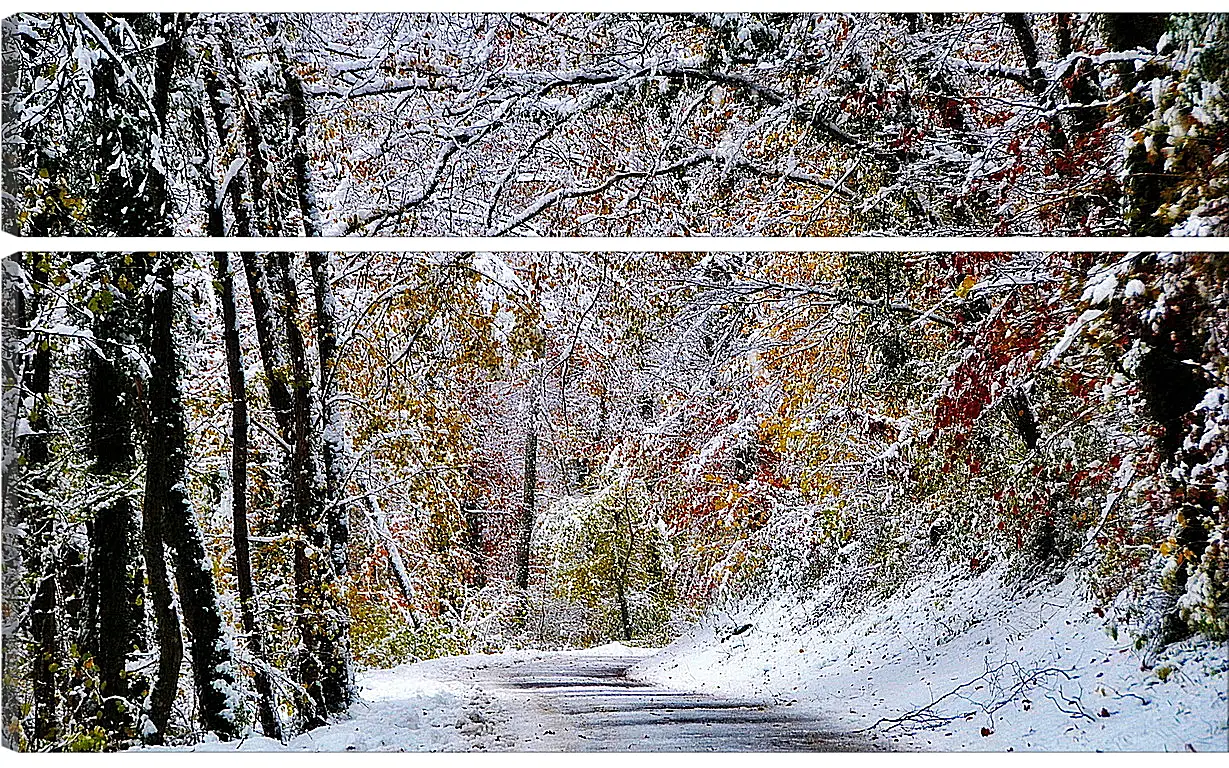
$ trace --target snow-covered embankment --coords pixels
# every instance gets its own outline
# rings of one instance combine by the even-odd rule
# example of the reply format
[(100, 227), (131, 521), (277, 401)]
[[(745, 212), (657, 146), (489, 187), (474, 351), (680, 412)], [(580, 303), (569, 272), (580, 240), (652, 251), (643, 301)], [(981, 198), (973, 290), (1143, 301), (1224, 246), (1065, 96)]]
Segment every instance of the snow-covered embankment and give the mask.
[(800, 604), (787, 598), (715, 615), (661, 653), (632, 669), (635, 676), (662, 684), (728, 695), (765, 695), (857, 727), (874, 727), (869, 736), (895, 748), (957, 750), (1227, 750), (1229, 701), (1229, 645), (1196, 640), (1179, 642), (1152, 658), (1134, 649), (1125, 632), (1115, 640), (1072, 576), (1022, 593), (993, 571), (969, 579), (933, 580), (853, 616), (825, 613), (820, 603)]

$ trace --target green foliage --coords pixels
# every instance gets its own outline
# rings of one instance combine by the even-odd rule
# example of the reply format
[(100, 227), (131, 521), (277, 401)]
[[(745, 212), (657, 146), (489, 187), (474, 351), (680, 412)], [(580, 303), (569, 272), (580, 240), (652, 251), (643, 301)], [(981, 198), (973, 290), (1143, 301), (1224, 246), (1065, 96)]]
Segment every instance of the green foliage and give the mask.
[(94, 727), (69, 735), (63, 751), (72, 752), (99, 752), (106, 751), (109, 743), (109, 737), (105, 730), (99, 726)]
[(1216, 639), (1229, 639), (1229, 559), (1226, 555), (1222, 530), (1215, 533), (1213, 539), (1198, 557), (1178, 603), (1179, 616), (1191, 631)]
[(390, 668), (404, 663), (470, 652), (471, 640), (464, 630), (438, 617), (421, 618), (418, 628), (385, 598), (378, 595), (365, 595), (351, 601), (351, 642), (355, 663), (361, 668)]
[(555, 573), (552, 580), (556, 597), (584, 606), (587, 610), (581, 643), (592, 644), (613, 639), (651, 644), (665, 642), (673, 595), (663, 567), (663, 557), (667, 544), (662, 533), (652, 522), (649, 507), (651, 497), (642, 480), (618, 479), (591, 495), (578, 498), (558, 533), (554, 545)]

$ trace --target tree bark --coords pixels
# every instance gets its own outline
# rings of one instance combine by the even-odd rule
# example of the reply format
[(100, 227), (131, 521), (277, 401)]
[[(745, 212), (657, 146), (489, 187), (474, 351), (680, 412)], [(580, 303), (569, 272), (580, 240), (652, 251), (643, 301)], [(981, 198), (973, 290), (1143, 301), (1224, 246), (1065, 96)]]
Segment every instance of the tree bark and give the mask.
[(248, 411), (245, 376), (234, 293), (234, 281), (228, 252), (215, 252), (216, 286), (222, 310), (223, 332), (232, 405), (231, 488), (232, 523), (236, 578), (238, 583), (241, 623), (249, 650), (256, 662), (254, 680), (258, 696), (258, 715), (264, 735), (282, 741), (283, 731), (277, 712), (272, 682), (266, 669), (262, 635), (256, 619), (256, 597), (251, 565), (247, 510)]
[[(1087, 62), (1079, 61), (1074, 64), (1072, 73), (1063, 79), (1063, 85), (1071, 102), (1077, 104), (1092, 104), (1103, 97), (1093, 69)], [(1106, 112), (1104, 107), (1087, 106), (1071, 111), (1071, 132), (1076, 135), (1089, 133), (1104, 122)], [(1074, 44), (1071, 28), (1071, 13), (1056, 13), (1054, 15), (1057, 59), (1062, 60), (1074, 53)]]
[(353, 675), (349, 658), (348, 619), (332, 565), (331, 548), (326, 529), (326, 487), (322, 482), (316, 455), (313, 410), (314, 388), (308, 365), (305, 342), (298, 324), (298, 293), (292, 273), (290, 255), (284, 252), (270, 255), (269, 267), (279, 289), (281, 324), (289, 358), (292, 405), (289, 433), (286, 440), (290, 447), (290, 498), (295, 534), (294, 567), (300, 648), (298, 666), (299, 680), (313, 703), (313, 711), (305, 713), (305, 728), (313, 728), (325, 724), (327, 715), (345, 711), (354, 698)]
[[(135, 629), (132, 619), (133, 594), (129, 571), (134, 554), (129, 540), (135, 535), (135, 514), (131, 498), (121, 492), (112, 501), (97, 509), (90, 530), (90, 572), (87, 578), (91, 619), (87, 644), (94, 657), (104, 703), (101, 716), (106, 728), (124, 737), (131, 724), (127, 700), (130, 696), (126, 671), (128, 655), (136, 644)], [(134, 457), (131, 439), (130, 404), (123, 382), (112, 361), (97, 355), (90, 363), (90, 412), (92, 471), (99, 483), (116, 486), (132, 471)]]
[(524, 591), (528, 589), (530, 569), (532, 535), (535, 523), (535, 513), (537, 474), (537, 433), (536, 426), (538, 407), (537, 393), (535, 388), (531, 393), (523, 455), (523, 491), (519, 519), (519, 531), (515, 556), (515, 584), (518, 589)]
[[(29, 538), (28, 548), (24, 553), (25, 567), (34, 577), (30, 614), (34, 729), (32, 741), (35, 746), (54, 743), (60, 729), (60, 712), (56, 670), (62, 663), (59, 647), (59, 579), (56, 566), (57, 529), (55, 513), (44, 498), (52, 488), (46, 466), (51, 457), (47, 398), (50, 390), (51, 348), (46, 342), (27, 336), (25, 342), (34, 346), (33, 351), (24, 351), (24, 363), (16, 369), (9, 368), (15, 362), (5, 350), (6, 383), (20, 376), (18, 388), (21, 398), (31, 398), (34, 404), (25, 415), (30, 431), (16, 440), (21, 459), (18, 467), (22, 477), (28, 478), (36, 497), (28, 503), (19, 505), (10, 519), (25, 524)], [(40, 287), (47, 284), (47, 255), (25, 254), (11, 257), (23, 262), (30, 285), (23, 286), (7, 279), (5, 287), (11, 299), (4, 304), (8, 328), (31, 328), (37, 322), (41, 304)], [(6, 508), (10, 496), (6, 488)]]
[(187, 490), (187, 426), (179, 381), (180, 365), (174, 339), (174, 289), (172, 257), (163, 256), (155, 272), (155, 287), (150, 318), (151, 378), (149, 387), (150, 421), (147, 462), (146, 508), (160, 515), (165, 542), (171, 547), (184, 621), (190, 636), (189, 647), (201, 723), (225, 741), (238, 736), (235, 666), (230, 644), (224, 633), (212, 570)]
[[(177, 60), (179, 45), (174, 36), (158, 49), (156, 60), (152, 103), (137, 97), (144, 85), (129, 78), (110, 55), (100, 57), (93, 69), (94, 88), (93, 119), (99, 130), (96, 170), (100, 183), (92, 213), (101, 234), (124, 236), (170, 236), (171, 230), (167, 209), (169, 200), (166, 177), (159, 159), (161, 145), (154, 140), (160, 135), (170, 88), (170, 76)], [(88, 21), (103, 34), (112, 52), (128, 49), (120, 33), (108, 23), (106, 14), (89, 14)], [(168, 31), (166, 24), (159, 23), (157, 30), (143, 30), (149, 39)], [(148, 25), (152, 19), (142, 16), (135, 23), (138, 28)], [(150, 114), (150, 108), (159, 103), (163, 105), (162, 114)]]
[[(328, 254), (318, 251), (307, 253), (312, 277), (319, 363), (320, 397), (324, 424), (322, 453), (329, 504), (327, 515), (331, 557), (335, 576), (343, 579), (348, 571), (349, 506), (340, 502), (345, 496), (346, 458), (344, 423), (339, 404), (337, 377), (337, 304), (333, 292)], [(320, 213), (311, 178), (311, 161), (306, 141), (310, 110), (304, 84), (280, 45), (277, 54), (286, 86), (291, 132), (291, 151), (293, 175), (304, 235), (317, 238), (323, 234)], [(278, 26), (274, 22), (271, 31), (276, 35)]]
[[(469, 551), (473, 570), (472, 581), (473, 586), (480, 590), (486, 586), (486, 555), (484, 545), (485, 514), (478, 499), (470, 496), (463, 504), (463, 513), (466, 529), (465, 537), (466, 541), (466, 546)], [(473, 477), (471, 473), (471, 482)]]
[[(1165, 236), (1171, 227), (1157, 213), (1165, 201), (1166, 187), (1168, 183), (1164, 156), (1158, 153), (1151, 157), (1143, 141), (1130, 146), (1125, 159), (1122, 176), (1123, 216), (1129, 236)], [(1105, 40), (1110, 50), (1123, 52), (1141, 48), (1153, 51), (1165, 30), (1168, 16), (1163, 14), (1122, 13), (1118, 14), (1103, 14), (1100, 19)], [(1154, 106), (1149, 93), (1132, 93), (1116, 110), (1117, 118), (1123, 123), (1123, 136), (1130, 136), (1137, 129), (1148, 131)], [(1146, 66), (1136, 70), (1133, 62), (1125, 61), (1116, 65), (1122, 93), (1131, 93), (1136, 85), (1157, 75), (1154, 67)]]
[(1005, 398), (1004, 402), (1008, 410), (1009, 420), (1029, 450), (1036, 450), (1042, 435), (1035, 411), (1027, 394), (1022, 388), (1008, 394)]
[[(1028, 15), (1024, 13), (1007, 13), (1003, 16), (1015, 35), (1025, 62), (1033, 95), (1040, 99), (1044, 98), (1049, 88), (1049, 84), (1040, 66), (1040, 54)], [(1061, 122), (1057, 117), (1044, 117), (1052, 150), (1063, 150), (1069, 145)], [(1046, 108), (1050, 106), (1052, 99), (1046, 99)]]
[[(296, 626), (300, 641), (298, 676), (311, 705), (305, 708), (304, 727), (310, 728), (325, 724), (327, 714), (345, 711), (354, 697), (353, 676), (349, 655), (348, 620), (334, 580), (338, 563), (327, 525), (327, 487), (320, 487), (313, 416), (313, 387), (307, 362), (305, 344), (298, 325), (298, 298), (289, 254), (268, 254), (264, 259), (248, 252), (241, 256), (255, 315), (258, 345), (267, 380), (270, 403), (281, 436), (287, 447), (288, 490), (281, 524), (295, 530), (294, 574), (297, 609)], [(260, 127), (249, 113), (242, 121), (253, 206), (265, 232), (275, 231), (275, 200), (265, 193), (268, 183), (261, 148), (264, 142)], [(212, 97), (216, 125), (225, 131), (220, 98)], [(237, 187), (229, 190), (238, 219), (244, 214)], [(224, 38), (221, 43), (225, 51), (229, 44)]]
[(280, 432), (284, 438), (292, 432), (293, 405), (290, 389), (290, 367), (285, 354), (285, 339), (280, 327), (280, 320), (270, 299), (269, 277), (265, 265), (258, 254), (245, 251), (241, 256), (254, 313), (258, 347), (266, 376), (268, 397)]
[(167, 566), (161, 505), (154, 500), (158, 489), (149, 487), (163, 482), (153, 471), (147, 474), (146, 500), (142, 510), (143, 546), (149, 592), (152, 603), (159, 652), (157, 669), (148, 715), (155, 731), (147, 740), (155, 744), (163, 743), (177, 693), (184, 651), (178, 613), (175, 608)]
[[(625, 641), (632, 641), (632, 630), (627, 592), (627, 588), (632, 548), (634, 544), (632, 525), (628, 516), (626, 497), (626, 489), (624, 489), (624, 499), (614, 507), (614, 534), (612, 545), (616, 598), (619, 609), (622, 633)], [(624, 533), (623, 528), (626, 522), (627, 534), (622, 553), (619, 546)]]
[[(135, 468), (136, 451), (133, 439), (135, 390), (110, 350), (116, 340), (135, 335), (129, 304), (135, 301), (117, 287), (109, 291), (105, 286), (95, 295), (111, 297), (109, 308), (95, 315), (93, 334), (99, 345), (90, 355), (88, 369), (87, 454), (91, 461), (90, 472), (98, 485), (109, 488), (108, 501), (98, 507), (88, 527), (90, 551), (86, 588), (89, 622), (85, 643), (97, 666), (102, 703), (100, 719), (104, 729), (120, 740), (133, 736), (132, 692), (126, 670), (128, 657), (137, 644), (133, 584), (130, 574), (137, 554), (132, 544), (137, 535), (135, 503), (124, 487)], [(114, 287), (119, 277), (133, 284), (140, 271), (126, 266), (111, 270), (102, 267), (95, 273)]]
[(247, 100), (243, 80), (242, 59), (233, 48), (228, 36), (224, 34), (218, 39), (224, 60), (232, 63), (236, 83), (231, 95), (239, 98), (235, 103), (242, 105), (243, 115), (239, 123), (242, 127), (243, 144), (248, 157), (246, 170), (249, 175), (249, 187), (254, 217), (252, 227), (257, 235), (274, 236), (281, 234), (284, 218), (276, 190), (276, 185), (265, 168), (272, 163), (264, 156), (265, 138), (260, 120), (252, 113), (256, 110)]
[[(230, 254), (224, 250), (214, 253), (215, 289), (221, 308), (225, 354), (232, 409), (231, 428), (231, 489), (232, 539), (235, 555), (234, 566), (239, 595), (240, 619), (245, 641), (255, 663), (253, 675), (257, 694), (257, 713), (264, 735), (281, 741), (284, 736), (263, 648), (263, 640), (256, 616), (257, 603), (251, 563), (247, 508), (248, 414), (246, 381)], [(246, 184), (246, 174), (240, 171), (232, 181), (239, 184), (232, 190), (218, 190), (213, 181), (203, 104), (198, 106), (198, 122), (201, 130), (200, 143), (206, 159), (202, 173), (205, 194), (209, 202), (208, 234), (213, 237), (224, 237), (223, 197), (229, 193), (240, 230), (250, 235), (250, 205), (240, 202), (241, 193)], [(223, 97), (219, 72), (211, 69), (206, 72), (206, 92), (219, 146), (224, 146), (230, 140), (227, 116), (223, 105), (230, 102)]]
[[(345, 501), (348, 469), (344, 420), (340, 408), (340, 394), (337, 382), (337, 304), (332, 289), (327, 253), (310, 252), (308, 258), (311, 268), (315, 302), (321, 404), (324, 426), (322, 438), (322, 448), (328, 504), (326, 514), (332, 564), (335, 577), (344, 579), (348, 571), (348, 552), (350, 507)], [(301, 180), (300, 185), (305, 186), (306, 182)]]
[[(207, 196), (211, 198), (209, 229), (212, 236), (222, 236), (225, 231), (219, 192), (228, 199), (236, 226), (243, 236), (251, 237), (261, 235), (260, 214), (268, 209), (265, 193), (268, 180), (260, 147), (263, 141), (258, 126), (241, 104), (237, 88), (228, 88), (225, 74), (219, 67), (206, 67), (204, 71), (205, 91), (218, 144), (222, 147), (233, 146), (245, 155), (229, 186), (222, 190), (207, 189)], [(290, 433), (292, 406), (288, 382), (289, 366), (283, 353), (284, 341), (278, 330), (279, 324), (270, 295), (270, 285), (264, 264), (256, 254), (242, 253), (241, 260), (254, 312), (258, 347), (268, 382), (268, 396), (280, 432), (284, 437)], [(218, 41), (218, 57), (223, 61), (234, 61), (235, 54), (226, 35), (221, 34)]]
[[(151, 92), (148, 97), (114, 53), (125, 49), (125, 34), (103, 14), (92, 14), (79, 22), (108, 52), (94, 68), (94, 119), (100, 130), (96, 162), (99, 204), (92, 211), (100, 231), (129, 236), (167, 236), (171, 231), (167, 213), (169, 197), (157, 139), (164, 131), (172, 79), (180, 53), (181, 22), (175, 15), (147, 15), (134, 18), (128, 26), (142, 38), (165, 40), (156, 50)], [(124, 736), (132, 724), (129, 704), (113, 697), (128, 697), (134, 692), (126, 679), (126, 658), (138, 639), (136, 630), (143, 617), (134, 604), (140, 586), (127, 586), (132, 540), (136, 535), (134, 502), (125, 494), (97, 514), (92, 529), (93, 568), (97, 582), (97, 645), (104, 697), (104, 719)], [(161, 740), (176, 692), (183, 647), (167, 574), (163, 540), (166, 509), (158, 494), (167, 482), (157, 461), (147, 459), (146, 491), (142, 514), (147, 577), (159, 640), (159, 670), (150, 713), (156, 729), (155, 740)], [(95, 427), (91, 449), (97, 473), (110, 475), (113, 483), (131, 472), (135, 462), (131, 410), (140, 393), (129, 391), (116, 362), (95, 352), (91, 369), (91, 426)], [(138, 325), (129, 295), (142, 285), (148, 269), (144, 256), (124, 256), (114, 270), (116, 281), (103, 284), (97, 295), (105, 318), (96, 324), (95, 337), (128, 342)], [(153, 428), (149, 447), (152, 457), (161, 458), (154, 443), (163, 437)], [(150, 389), (163, 386), (155, 370)]]
[(399, 590), (406, 605), (406, 614), (415, 630), (419, 628), (419, 623), (414, 610), (414, 588), (397, 543), (388, 527), (386, 516), (371, 493), (364, 493), (363, 499), (369, 526), (376, 539), (386, 550), (390, 567)]

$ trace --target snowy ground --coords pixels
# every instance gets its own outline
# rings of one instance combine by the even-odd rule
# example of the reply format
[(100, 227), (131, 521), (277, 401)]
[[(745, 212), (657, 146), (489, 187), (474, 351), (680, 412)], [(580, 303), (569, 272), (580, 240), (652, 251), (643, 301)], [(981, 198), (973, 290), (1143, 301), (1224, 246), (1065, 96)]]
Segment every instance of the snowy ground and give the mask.
[(169, 749), (202, 752), (345, 752), (451, 752), (529, 750), (567, 750), (576, 746), (575, 732), (567, 718), (543, 708), (537, 698), (511, 684), (526, 669), (549, 667), (564, 671), (584, 660), (620, 657), (625, 669), (654, 651), (614, 643), (600, 648), (567, 652), (510, 651), (498, 654), (446, 657), (384, 670), (369, 671), (358, 675), (361, 700), (350, 709), (350, 717), (296, 737), (284, 744), (255, 733), (239, 742), (220, 742), (212, 738), (196, 745)]
[(791, 704), (753, 696), (732, 696), (698, 692), (629, 678), (626, 671), (655, 651), (612, 644), (584, 651), (523, 652), (449, 657), (359, 676), (364, 701), (352, 709), (351, 718), (297, 737), (285, 745), (256, 735), (237, 743), (207, 742), (188, 749), (207, 752), (296, 751), (312, 752), (375, 751), (670, 752), (866, 751), (876, 749), (864, 733), (850, 733), (845, 720), (816, 717)]
[(728, 695), (760, 695), (791, 703), (818, 716), (844, 719), (853, 728), (876, 726), (867, 737), (893, 749), (938, 750), (1045, 750), (1224, 751), (1229, 748), (1229, 646), (1195, 641), (1176, 644), (1144, 669), (1128, 638), (1112, 639), (1071, 577), (1028, 594), (1019, 593), (993, 572), (975, 578), (929, 584), (876, 606), (860, 618), (819, 615), (820, 608), (784, 599), (709, 620), (662, 652), (633, 668), (631, 674), (657, 683)]
[(238, 743), (203, 742), (195, 751), (669, 751), (810, 749), (1223, 751), (1229, 748), (1229, 646), (1204, 642), (1179, 643), (1145, 665), (1126, 637), (1113, 640), (1072, 577), (1022, 594), (992, 572), (976, 577), (929, 583), (850, 618), (787, 598), (716, 615), (661, 652), (613, 644), (586, 651), (556, 652), (523, 651), (445, 658), (359, 675), (362, 701), (351, 709), (351, 718), (297, 737), (285, 745), (256, 735)]
[(240, 742), (219, 742), (215, 739), (189, 747), (188, 751), (207, 752), (247, 751), (252, 752), (292, 751), (309, 752), (372, 752), (481, 751), (506, 749), (512, 744), (500, 722), (506, 718), (501, 708), (491, 696), (475, 685), (457, 681), (435, 680), (425, 673), (424, 665), (407, 664), (393, 669), (367, 672), (359, 676), (362, 700), (351, 708), (351, 717), (300, 735), (284, 744), (259, 735), (252, 735)]

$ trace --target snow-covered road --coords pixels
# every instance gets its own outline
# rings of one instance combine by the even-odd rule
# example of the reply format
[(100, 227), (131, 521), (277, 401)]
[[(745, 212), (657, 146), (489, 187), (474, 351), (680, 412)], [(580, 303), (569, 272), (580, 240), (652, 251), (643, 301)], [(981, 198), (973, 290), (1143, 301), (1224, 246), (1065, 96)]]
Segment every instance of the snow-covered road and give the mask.
[(456, 657), (416, 665), (418, 672), (442, 681), (465, 682), (481, 690), (503, 713), (491, 713), (494, 729), (507, 734), (495, 748), (531, 751), (818, 751), (874, 749), (863, 736), (843, 732), (839, 724), (819, 721), (796, 713), (790, 706), (757, 699), (724, 697), (670, 689), (627, 677), (628, 669), (644, 658), (643, 652), (615, 645), (584, 652), (546, 652)]
[(236, 743), (212, 740), (170, 749), (213, 752), (240, 751), (509, 751), (736, 752), (869, 750), (882, 748), (862, 734), (851, 733), (851, 726), (800, 713), (793, 703), (688, 691), (630, 678), (627, 671), (656, 652), (614, 644), (580, 651), (509, 651), (497, 654), (446, 657), (359, 674), (360, 701), (351, 707), (350, 716), (280, 743), (254, 733)]
[[(635, 649), (615, 643), (583, 651), (510, 650), (504, 653), (447, 657), (359, 674), (360, 699), (346, 717), (282, 743), (253, 734), (237, 743), (210, 741), (177, 748), (201, 751), (258, 750), (320, 751), (802, 751), (806, 750), (1225, 751), (1229, 645), (1193, 638), (1159, 651), (1135, 649), (1133, 639), (1108, 632), (1075, 578), (1023, 590), (994, 572), (975, 577), (923, 583), (859, 614), (819, 613), (815, 604), (800, 604), (791, 596), (706, 620), (665, 649)], [(751, 627), (734, 637), (731, 627)]]

